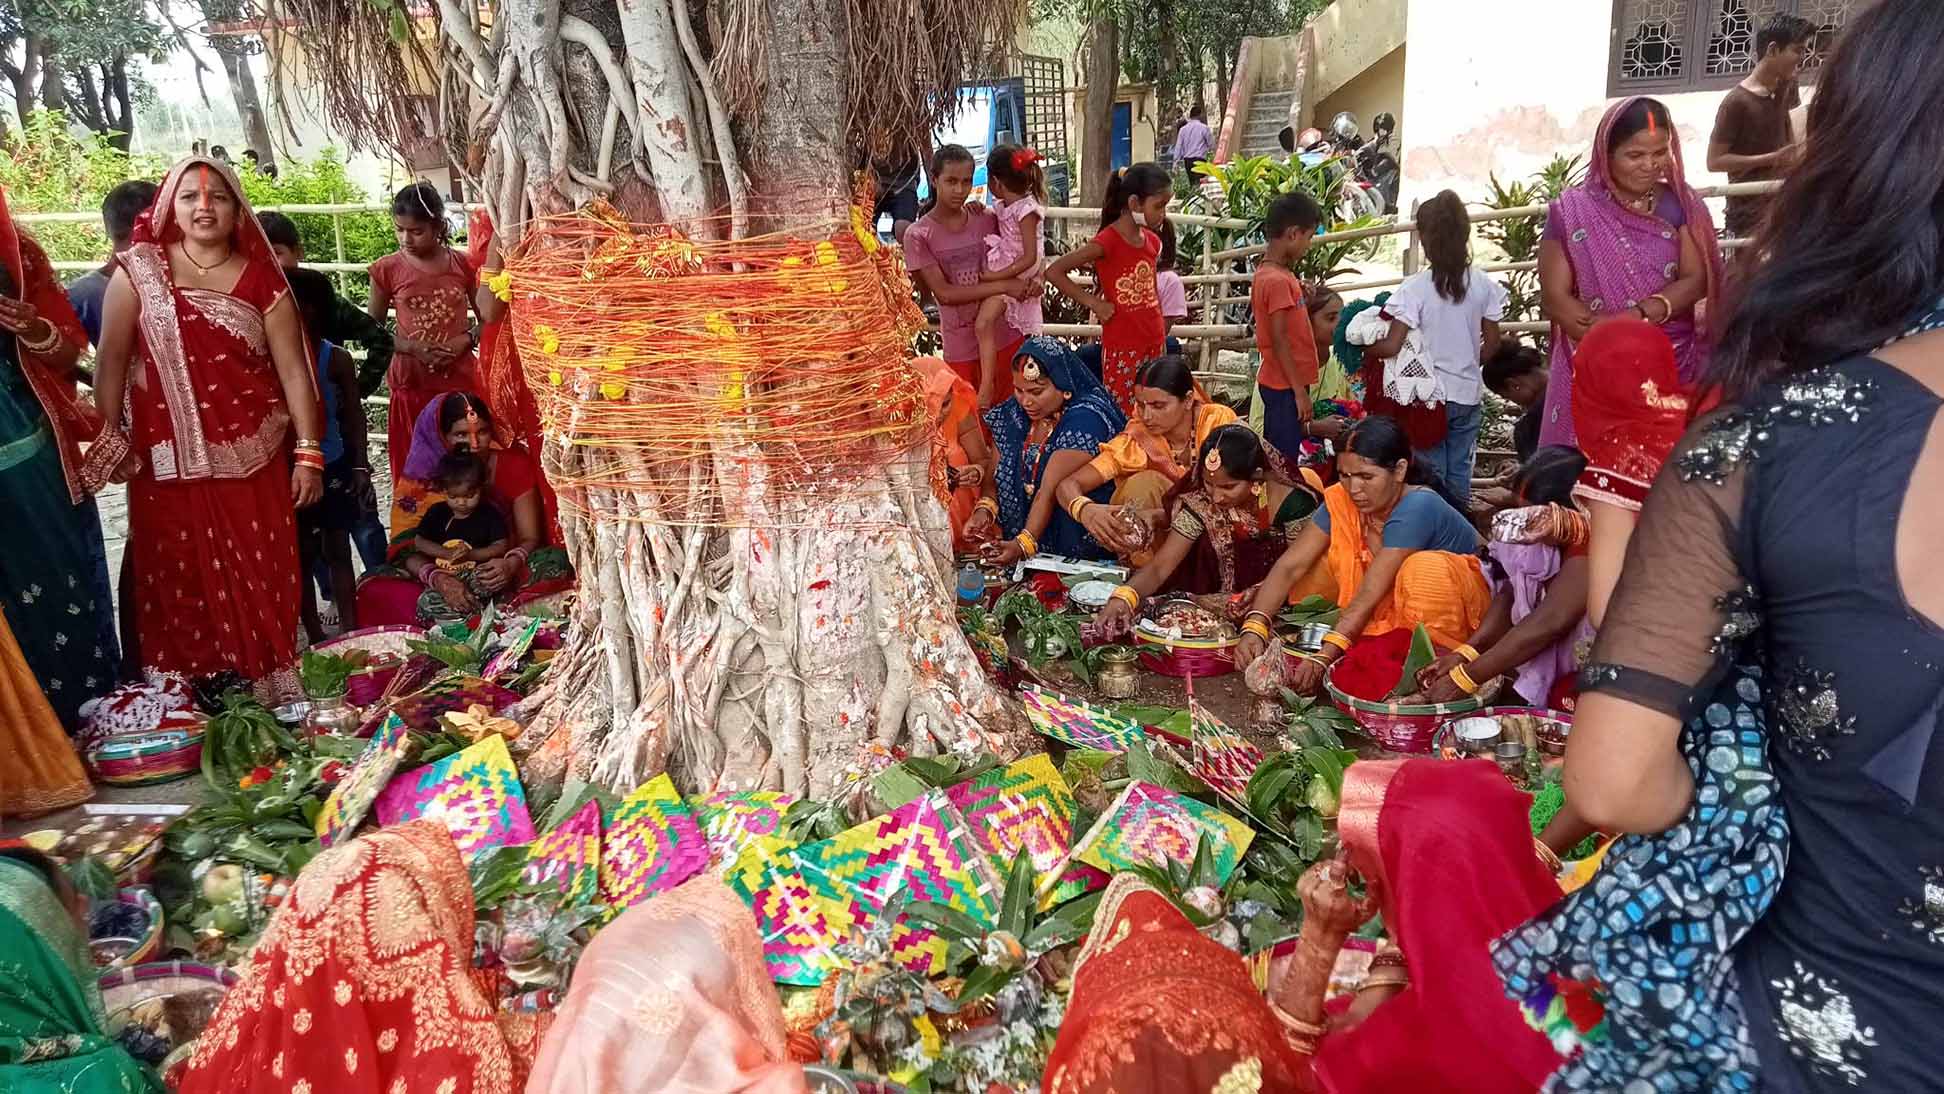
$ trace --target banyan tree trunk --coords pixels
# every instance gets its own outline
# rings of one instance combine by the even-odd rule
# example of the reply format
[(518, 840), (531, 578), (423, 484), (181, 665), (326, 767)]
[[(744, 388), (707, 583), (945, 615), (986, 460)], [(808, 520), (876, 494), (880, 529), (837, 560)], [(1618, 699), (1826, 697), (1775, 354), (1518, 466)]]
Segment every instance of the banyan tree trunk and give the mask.
[[(899, 272), (873, 326), (821, 329), (800, 316), (790, 339), (815, 350), (787, 364), (750, 358), (744, 346), (778, 338), (759, 307), (682, 311), (679, 283), (617, 272), (571, 302), (647, 318), (645, 333), (594, 338), (628, 361), (668, 354), (684, 337), (701, 341), (679, 366), (562, 376), (557, 362), (576, 336), (571, 320), (535, 329), (568, 303), (540, 285), (555, 240), (543, 225), (512, 264), (513, 317), (528, 380), (546, 405), (544, 467), (563, 492), (562, 526), (580, 586), (579, 612), (537, 726), (543, 750), (576, 774), (622, 789), (667, 768), (685, 790), (770, 788), (825, 798), (843, 789), (846, 771), (888, 751), (1009, 750), (1012, 712), (987, 680), (958, 627), (951, 601), (950, 530), (932, 491), (922, 392), (898, 351), (883, 362), (884, 380), (856, 393), (856, 412), (912, 422), (882, 442), (852, 444), (815, 483), (805, 483), (800, 458), (834, 422), (808, 419), (785, 431), (715, 405), (789, 405), (793, 386), (840, 367), (862, 337), (878, 344), (895, 330)], [(853, 261), (862, 245), (851, 225), (848, 158), (843, 147), (843, 10), (825, 0), (771, 0), (763, 106), (744, 135), (754, 231), (797, 238), (806, 261), (815, 264), (817, 242), (835, 239)], [(601, 382), (628, 382), (627, 402), (660, 406), (637, 417), (638, 436), (587, 443), (603, 399)], [(730, 235), (726, 220), (687, 219), (663, 185), (660, 210), (691, 240)], [(703, 423), (708, 440), (671, 464), (673, 421)], [(709, 315), (735, 331), (729, 344), (708, 342)], [(724, 270), (734, 247), (712, 252), (711, 269)]]

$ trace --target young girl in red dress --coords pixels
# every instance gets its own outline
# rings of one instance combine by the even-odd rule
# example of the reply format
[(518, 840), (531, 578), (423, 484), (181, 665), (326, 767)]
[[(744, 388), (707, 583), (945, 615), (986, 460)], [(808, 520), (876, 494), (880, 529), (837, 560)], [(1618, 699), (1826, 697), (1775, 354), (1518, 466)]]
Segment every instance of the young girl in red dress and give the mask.
[(468, 314), (478, 295), (475, 273), (467, 258), (448, 246), (449, 232), (442, 198), (431, 184), (419, 181), (402, 189), (395, 196), (391, 210), (400, 250), (371, 264), (370, 316), (382, 323), (393, 307), (397, 313), (395, 352), (386, 378), (389, 391), (388, 448), (393, 482), (398, 480), (409, 454), (414, 426), (421, 410), (437, 395), (456, 390), (481, 391)]
[[(1135, 371), (1144, 361), (1165, 354), (1167, 331), (1157, 292), (1156, 272), (1161, 243), (1155, 230), (1164, 222), (1173, 187), (1169, 174), (1154, 163), (1140, 163), (1123, 170), (1110, 178), (1101, 218), (1102, 227), (1092, 241), (1068, 253), (1048, 268), (1046, 276), (1060, 291), (1092, 312), (1102, 323), (1102, 380), (1124, 411), (1133, 415), (1132, 391)], [(1072, 282), (1070, 270), (1091, 263), (1095, 269), (1095, 292), (1089, 292)]]

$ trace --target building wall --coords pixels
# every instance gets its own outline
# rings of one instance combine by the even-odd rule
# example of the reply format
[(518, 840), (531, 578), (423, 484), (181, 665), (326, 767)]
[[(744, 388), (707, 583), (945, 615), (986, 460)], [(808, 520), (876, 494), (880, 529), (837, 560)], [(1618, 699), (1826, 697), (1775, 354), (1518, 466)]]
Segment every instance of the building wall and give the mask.
[(1369, 138), (1373, 132), (1372, 121), (1380, 113), (1388, 112), (1399, 119), (1399, 138), (1404, 136), (1404, 105), (1407, 67), (1407, 48), (1399, 46), (1319, 102), (1310, 114), (1307, 124), (1325, 129), (1336, 113), (1348, 111), (1357, 117), (1364, 137)]
[(1312, 20), (1305, 29), (1319, 45), (1308, 93), (1316, 99), (1327, 99), (1352, 82), (1362, 79), (1372, 67), (1388, 60), (1405, 43), (1410, 0), (1337, 0)]
[[(1412, 0), (1409, 6), (1409, 53), (1400, 123), (1403, 141), (1401, 207), (1450, 187), (1469, 200), (1483, 199), (1493, 172), (1503, 181), (1525, 177), (1561, 152), (1586, 154), (1606, 105), (1612, 0), (1494, 0), (1480, 5), (1445, 0)], [(1706, 146), (1721, 90), (1660, 96), (1671, 112), (1683, 147), (1689, 180), (1697, 186), (1727, 181), (1705, 170)]]

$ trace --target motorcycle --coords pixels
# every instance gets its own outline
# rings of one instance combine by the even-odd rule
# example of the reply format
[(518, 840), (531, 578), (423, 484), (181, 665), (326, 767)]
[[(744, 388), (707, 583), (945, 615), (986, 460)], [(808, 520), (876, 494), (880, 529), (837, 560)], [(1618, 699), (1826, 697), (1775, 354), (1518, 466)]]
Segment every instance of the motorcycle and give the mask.
[(1367, 142), (1361, 139), (1356, 118), (1346, 111), (1333, 119), (1332, 126), (1340, 143), (1352, 149), (1357, 179), (1380, 199), (1383, 213), (1396, 214), (1401, 177), (1400, 164), (1389, 148), (1397, 126), (1394, 116), (1386, 112), (1378, 114), (1373, 121), (1373, 138)]
[(1334, 140), (1314, 127), (1297, 132), (1286, 126), (1278, 136), (1285, 150), (1295, 156), (1304, 167), (1312, 169), (1329, 164), (1334, 175), (1342, 177), (1337, 208), (1333, 212), (1339, 223), (1350, 223), (1367, 216), (1379, 216), (1385, 211), (1383, 200), (1370, 181), (1363, 177), (1356, 154), (1357, 144), (1357, 128), (1355, 118), (1344, 112), (1333, 121)]

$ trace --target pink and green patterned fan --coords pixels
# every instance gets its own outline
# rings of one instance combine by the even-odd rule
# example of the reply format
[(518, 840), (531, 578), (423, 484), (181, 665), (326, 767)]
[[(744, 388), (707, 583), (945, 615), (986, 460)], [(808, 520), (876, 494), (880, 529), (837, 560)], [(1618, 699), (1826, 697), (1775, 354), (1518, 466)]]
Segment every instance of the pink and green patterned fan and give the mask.
[(418, 819), (435, 820), (447, 826), (462, 855), (468, 858), (490, 848), (528, 844), (535, 836), (525, 803), (524, 791), (503, 737), (493, 733), (461, 751), (392, 779), (376, 800), (375, 813), (382, 826)]
[(689, 808), (665, 773), (636, 788), (616, 807), (602, 842), (600, 885), (603, 899), (616, 909), (625, 908), (680, 884), (708, 867), (708, 847)]
[(600, 806), (597, 801), (589, 800), (572, 816), (531, 844), (527, 863), (523, 872), (523, 881), (530, 885), (555, 883), (569, 904), (590, 903), (598, 898), (602, 830)]
[(1225, 882), (1239, 863), (1255, 834), (1246, 823), (1200, 802), (1152, 784), (1136, 782), (1129, 785), (1082, 840), (1075, 858), (1112, 875), (1135, 866), (1169, 862), (1191, 862), (1205, 840), (1219, 879)]
[[(793, 856), (805, 879), (829, 892), (846, 894), (859, 931), (867, 929), (895, 894), (903, 893), (912, 901), (929, 901), (946, 905), (990, 926), (995, 920), (996, 875), (978, 845), (957, 823), (949, 799), (935, 791), (822, 842), (797, 847)], [(929, 975), (943, 970), (947, 941), (906, 918), (894, 927), (892, 953), (907, 967)]]
[(329, 847), (347, 838), (367, 816), (378, 796), (394, 776), (403, 759), (407, 738), (406, 729), (401, 719), (393, 715), (375, 732), (348, 772), (331, 792), (315, 821), (314, 828), (322, 846)]
[(759, 842), (773, 849), (781, 849), (792, 845), (784, 832), (785, 815), (795, 799), (792, 795), (770, 791), (745, 791), (713, 793), (693, 807), (696, 821), (703, 834), (709, 848), (709, 868), (726, 879), (736, 861), (746, 849)]
[(1264, 758), (1262, 751), (1237, 733), (1212, 712), (1191, 698), (1189, 706), (1192, 731), (1192, 773), (1225, 797), (1236, 803), (1246, 802), (1248, 784)]
[(1029, 719), (1040, 733), (1054, 740), (1076, 747), (1123, 753), (1132, 745), (1145, 739), (1144, 727), (1131, 719), (1119, 717), (1099, 706), (1044, 690), (1032, 685), (1021, 687), (1020, 696)]
[(792, 848), (758, 844), (750, 846), (733, 862), (726, 881), (749, 904), (756, 919), (768, 973), (776, 983), (812, 987), (843, 966), (835, 947), (851, 938), (858, 925), (854, 902), (847, 892), (830, 888), (826, 874), (807, 875), (797, 864)]
[[(1064, 869), (1069, 860), (1075, 805), (1073, 795), (1049, 756), (1041, 753), (947, 789), (945, 794), (967, 830), (998, 871), (1005, 871), (1021, 851), (1027, 853), (1040, 880)], [(1041, 905), (1047, 908), (1069, 895), (1064, 887), (1047, 890)]]

